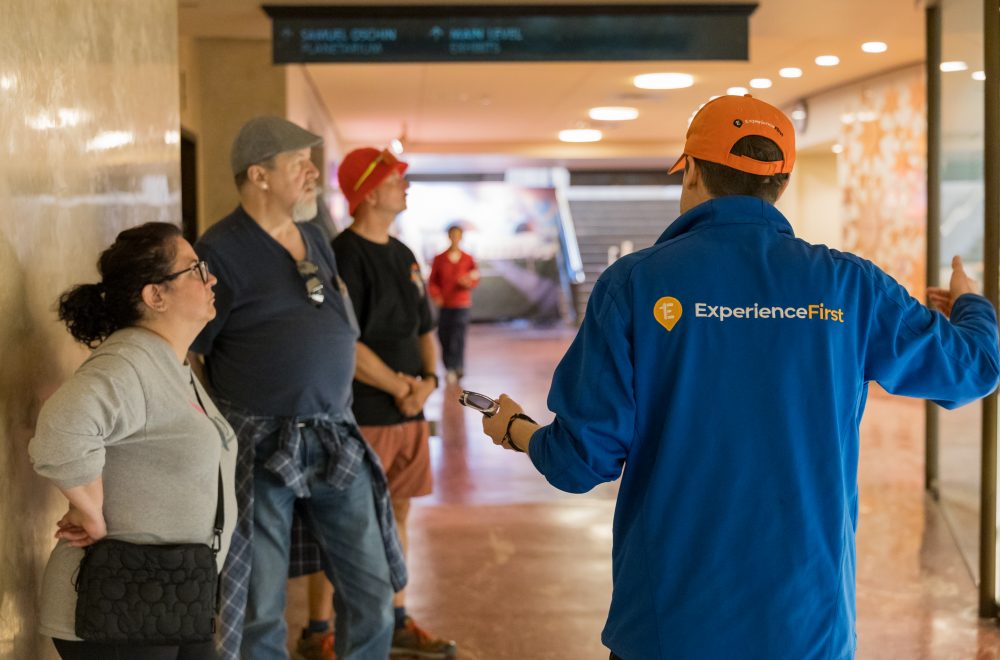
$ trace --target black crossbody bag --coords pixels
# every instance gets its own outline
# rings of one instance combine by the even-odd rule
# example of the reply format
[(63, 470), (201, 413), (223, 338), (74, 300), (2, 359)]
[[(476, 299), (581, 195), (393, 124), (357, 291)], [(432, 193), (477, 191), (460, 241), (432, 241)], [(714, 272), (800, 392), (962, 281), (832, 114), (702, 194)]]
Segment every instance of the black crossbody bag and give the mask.
[(175, 645), (209, 641), (213, 637), (218, 606), (218, 577), (216, 558), (220, 545), (223, 520), (222, 509), (222, 487), (220, 474), (219, 498), (215, 527), (215, 540), (211, 546), (197, 543), (165, 545), (136, 544), (106, 538), (86, 548), (79, 569), (76, 585), (77, 596), (75, 633), (84, 640), (105, 643), (140, 643), (152, 645)]
[[(220, 464), (217, 505), (212, 546), (199, 543), (164, 545), (136, 544), (107, 538), (87, 547), (80, 565), (75, 586), (77, 594), (75, 634), (84, 640), (112, 644), (177, 645), (209, 641), (213, 638), (219, 603), (219, 585), (216, 556), (220, 548), (224, 519), (223, 485)], [(195, 386), (196, 397), (201, 401)]]

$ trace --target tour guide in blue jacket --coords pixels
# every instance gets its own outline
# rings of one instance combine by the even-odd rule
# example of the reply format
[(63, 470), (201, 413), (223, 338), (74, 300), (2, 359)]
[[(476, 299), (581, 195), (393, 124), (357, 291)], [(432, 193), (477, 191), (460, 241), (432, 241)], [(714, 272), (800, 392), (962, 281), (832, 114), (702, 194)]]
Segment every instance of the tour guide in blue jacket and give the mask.
[(893, 393), (929, 399), (951, 409), (990, 393), (998, 382), (998, 335), (994, 308), (974, 290), (956, 257), (950, 288), (929, 292), (944, 314), (928, 310), (878, 267), (858, 257), (796, 239), (787, 220), (771, 205), (785, 188), (795, 154), (793, 126), (779, 110), (750, 97), (725, 96), (707, 104), (692, 122), (677, 170), (685, 168), (680, 215), (653, 246), (618, 260), (596, 282), (581, 329), (555, 372), (547, 406), (556, 414), (552, 424), (538, 428), (506, 394), (497, 415), (484, 419), (484, 429), (498, 445), (528, 452), (535, 466), (556, 488), (578, 493), (622, 476), (614, 522), (613, 597), (602, 641), (622, 660), (852, 659), (855, 649), (855, 544), (859, 428), (870, 380)]

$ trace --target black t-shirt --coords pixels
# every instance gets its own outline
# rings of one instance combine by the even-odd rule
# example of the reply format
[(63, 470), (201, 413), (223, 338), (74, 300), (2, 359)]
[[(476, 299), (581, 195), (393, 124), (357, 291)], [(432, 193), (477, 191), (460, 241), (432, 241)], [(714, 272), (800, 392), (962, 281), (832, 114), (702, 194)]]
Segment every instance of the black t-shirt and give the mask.
[[(376, 243), (363, 238), (349, 229), (339, 234), (332, 242), (340, 274), (347, 286), (360, 329), (360, 340), (395, 371), (416, 376), (423, 372), (419, 340), (420, 336), (435, 329), (420, 269), (412, 252), (399, 240), (391, 237), (387, 244)], [(353, 409), (359, 424), (373, 426), (396, 424), (407, 420), (399, 411), (391, 395), (371, 386), (355, 381)], [(411, 419), (423, 419), (421, 414)]]
[(196, 339), (191, 349), (206, 356), (207, 375), (216, 394), (253, 413), (270, 416), (290, 416), (346, 412), (351, 404), (357, 328), (352, 309), (338, 283), (336, 261), (328, 243), (318, 228), (307, 223), (298, 225), (307, 250), (306, 259), (317, 265), (326, 296), (321, 306), (316, 307), (307, 295), (306, 285), (292, 256), (240, 207), (210, 228), (194, 247), (219, 280), (215, 288), (217, 314)]

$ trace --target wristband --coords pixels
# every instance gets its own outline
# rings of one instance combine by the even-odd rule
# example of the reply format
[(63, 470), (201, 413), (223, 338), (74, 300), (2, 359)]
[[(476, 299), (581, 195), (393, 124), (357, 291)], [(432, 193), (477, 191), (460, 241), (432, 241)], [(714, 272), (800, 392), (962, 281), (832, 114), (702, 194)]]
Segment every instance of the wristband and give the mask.
[(513, 422), (518, 419), (523, 419), (533, 424), (537, 424), (534, 420), (527, 415), (519, 412), (512, 415), (509, 419), (505, 433), (502, 439), (505, 442), (514, 450), (521, 453), (525, 453), (525, 450), (520, 448), (514, 443), (510, 434)]
[(434, 381), (434, 388), (437, 389), (439, 385), (439, 379), (436, 373), (428, 372), (430, 373), (425, 373), (421, 375), (422, 380), (433, 379)]

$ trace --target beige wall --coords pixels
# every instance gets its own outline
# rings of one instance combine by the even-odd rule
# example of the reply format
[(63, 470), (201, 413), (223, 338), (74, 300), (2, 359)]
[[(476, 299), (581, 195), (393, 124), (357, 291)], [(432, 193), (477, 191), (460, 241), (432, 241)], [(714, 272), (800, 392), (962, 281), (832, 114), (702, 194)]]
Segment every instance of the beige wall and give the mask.
[(818, 150), (810, 153), (798, 153), (794, 172), (791, 176), (789, 186), (777, 206), (789, 220), (797, 237), (815, 244), (823, 244), (836, 249), (844, 249), (844, 223), (840, 189), (838, 183), (837, 156), (829, 151)]
[(197, 58), (198, 54), (198, 41), (191, 37), (179, 36), (178, 44), (179, 80), (180, 84), (179, 95), (180, 119), (183, 128), (196, 135), (201, 131), (200, 69)]
[(336, 226), (341, 226), (349, 220), (344, 197), (340, 194), (336, 176), (336, 166), (345, 154), (343, 147), (343, 139), (339, 134), (326, 106), (318, 93), (314, 82), (305, 66), (301, 65), (285, 66), (287, 98), (286, 118), (319, 135), (324, 139), (321, 147), (313, 150), (313, 160), (321, 170), (321, 180), (324, 186), (324, 199)]
[(36, 633), (37, 590), (43, 566), (53, 542), (54, 523), (65, 509), (65, 502), (52, 486), (33, 475), (25, 451), (40, 404), (85, 357), (86, 351), (73, 343), (52, 312), (56, 296), (73, 283), (95, 279), (97, 255), (121, 229), (151, 220), (179, 222), (178, 99), (176, 9), (175, 0), (73, 0), (4, 0), (0, 28), (0, 129), (5, 153), (0, 165), (0, 587), (0, 659), (19, 660), (54, 657), (50, 644)]
[(269, 40), (207, 39), (183, 39), (180, 50), (181, 77), (184, 81), (185, 108), (182, 115), (185, 128), (196, 136), (198, 151), (199, 223), (202, 231), (232, 211), (237, 203), (237, 196), (229, 163), (230, 146), (239, 128), (250, 118), (263, 114), (286, 116), (286, 92), (285, 69), (271, 64), (271, 45)]

